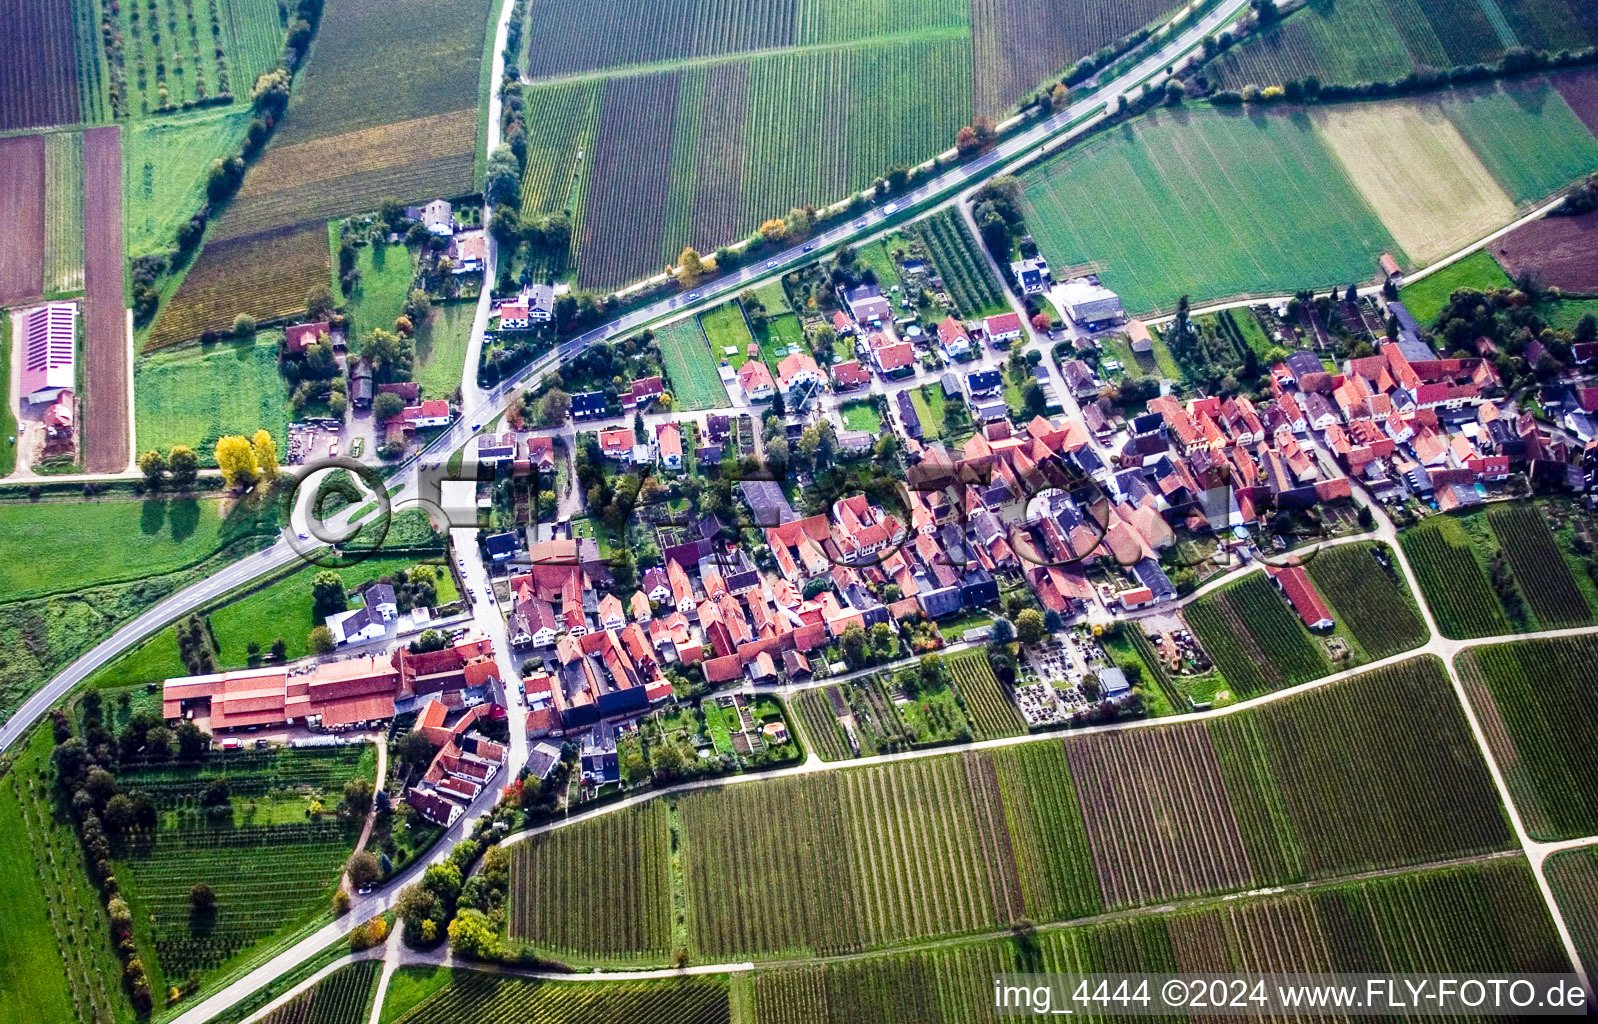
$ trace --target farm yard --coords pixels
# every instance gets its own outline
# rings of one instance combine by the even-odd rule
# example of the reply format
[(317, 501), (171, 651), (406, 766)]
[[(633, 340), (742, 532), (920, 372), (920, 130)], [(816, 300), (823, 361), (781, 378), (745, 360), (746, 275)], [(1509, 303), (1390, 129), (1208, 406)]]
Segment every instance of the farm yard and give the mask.
[(7, 26), (6, 38), (0, 45), (0, 131), (39, 126), (77, 123), (80, 119), (79, 86), (73, 4), (72, 0), (0, 0), (0, 23)]
[[(1287, 109), (1251, 115), (1215, 108), (1155, 112), (1023, 173), (1027, 225), (1052, 265), (1093, 265), (1133, 312), (1169, 310), (1181, 293), (1209, 300), (1364, 279), (1377, 255), (1391, 251), (1402, 264), (1426, 265), (1514, 219), (1518, 210), (1573, 180), (1598, 162), (1598, 143), (1547, 79), (1457, 91), (1441, 96)], [(1397, 145), (1411, 156), (1402, 162), (1381, 158)], [(1204, 247), (1179, 244), (1193, 237), (1211, 238), (1216, 244)], [(1285, 239), (1305, 240), (1306, 232), (1320, 240), (1314, 244), (1285, 246)], [(1138, 234), (1116, 229), (1128, 221), (1145, 226)], [(1257, 170), (1251, 177), (1235, 173), (1243, 165)]]
[[(670, 862), (672, 858), (666, 802), (656, 799), (634, 809), (605, 814), (593, 820), (557, 830), (511, 847), (511, 912), (509, 916), (509, 938), (561, 956), (575, 956), (584, 960), (664, 960), (672, 949)], [(593, 855), (596, 850), (626, 850), (626, 856), (614, 861)], [(549, 899), (548, 893), (586, 893), (585, 898)]]
[(121, 472), (131, 465), (129, 350), (124, 292), (122, 175), (120, 129), (114, 126), (89, 130), (83, 134), (84, 237), (84, 393), (80, 417), (83, 427), (83, 464), (90, 473)]
[(663, 367), (678, 408), (689, 411), (727, 407), (729, 399), (717, 373), (719, 362), (711, 353), (704, 331), (697, 317), (688, 317), (654, 331), (661, 352)]
[(1237, 699), (1248, 699), (1270, 691), (1310, 680), (1331, 672), (1318, 640), (1307, 631), (1268, 577), (1261, 571), (1198, 599), (1185, 610), (1184, 618), (1209, 653)]
[[(1058, 921), (1173, 899), (1487, 854), (1508, 848), (1513, 839), (1452, 691), (1436, 659), (1418, 658), (1263, 706), (1197, 723), (1043, 740), (997, 750), (925, 758), (665, 797), (681, 870), (616, 887), (648, 906), (683, 906), (690, 955), (701, 960), (850, 954), (929, 938), (1001, 930), (1017, 920)], [(518, 866), (512, 894), (512, 920), (580, 914), (539, 900), (540, 886)], [(627, 836), (597, 842), (588, 821), (566, 841), (596, 863), (614, 866)], [(632, 942), (608, 955), (660, 961), (663, 955)], [(826, 706), (800, 719), (812, 733)], [(661, 823), (649, 841), (665, 847), (668, 825)], [(606, 921), (630, 910), (607, 902)], [(812, 844), (814, 835), (836, 836), (834, 843)], [(592, 903), (582, 912), (596, 929)]]
[(135, 370), (136, 420), (140, 451), (182, 444), (192, 447), (203, 463), (212, 464), (216, 440), (228, 434), (252, 434), (263, 427), (272, 433), (282, 451), (286, 451), (290, 410), (288, 386), (277, 369), (277, 332), (262, 331), (253, 339), (153, 353), (140, 359)]
[(44, 136), (0, 137), (0, 307), (34, 300), (42, 296), (45, 241), (46, 180), (46, 146)]
[(331, 256), (325, 222), (317, 221), (234, 238), (205, 246), (173, 295), (165, 304), (148, 332), (144, 346), (146, 352), (193, 340), (206, 331), (230, 332), (236, 315), (247, 314), (263, 325), (303, 311), (307, 294), (314, 287), (327, 285), (331, 274)]
[(1180, 972), (1200, 963), (1217, 972), (1356, 972), (1376, 962), (1393, 971), (1487, 970), (1513, 964), (1516, 970), (1566, 970), (1568, 965), (1531, 873), (1521, 859), (1477, 863), (1463, 867), (1258, 896), (1198, 908), (1130, 916), (1042, 932), (1024, 942), (1009, 939), (946, 945), (935, 949), (755, 972), (752, 1019), (760, 1024), (844, 1024), (865, 1019), (970, 1022), (1002, 1021), (976, 993), (990, 993), (994, 976), (1019, 970), (1065, 974), (1112, 972)]
[(1506, 50), (1520, 46), (1554, 52), (1563, 49), (1578, 50), (1598, 42), (1598, 23), (1579, 0), (1555, 0), (1534, 4), (1502, 0), (1334, 0), (1313, 0), (1267, 31), (1220, 55), (1206, 66), (1205, 75), (1220, 88), (1240, 90), (1247, 85), (1280, 85), (1313, 75), (1326, 85), (1398, 80), (1421, 66), (1438, 69), (1496, 61)]
[[(1428, 633), (1405, 583), (1398, 575), (1392, 552), (1383, 545), (1361, 543), (1333, 547), (1318, 551), (1306, 568), (1316, 588), (1331, 607), (1336, 620), (1347, 629), (1369, 660), (1379, 660), (1419, 646), (1425, 642)], [(1379, 552), (1385, 564), (1376, 559)]]
[(1592, 712), (1595, 699), (1594, 659), (1598, 657), (1598, 638), (1582, 636), (1560, 639), (1527, 641), (1473, 648), (1459, 655), (1456, 663), (1528, 831), (1538, 839), (1553, 840), (1589, 835), (1598, 829), (1598, 777), (1589, 754), (1598, 738), (1598, 719)]
[(375, 992), (382, 964), (380, 960), (365, 960), (341, 968), (296, 998), (261, 1019), (262, 1024), (365, 1024), (368, 1018), (367, 1011)]
[(613, 981), (597, 983), (532, 981), (474, 971), (459, 971), (440, 989), (395, 1018), (388, 1017), (386, 1000), (384, 1020), (397, 1024), (458, 1024), (490, 1020), (504, 1024), (585, 1024), (592, 1021), (670, 1021), (676, 1024), (731, 1024), (732, 1015), (726, 986), (716, 978), (686, 978), (655, 981)]

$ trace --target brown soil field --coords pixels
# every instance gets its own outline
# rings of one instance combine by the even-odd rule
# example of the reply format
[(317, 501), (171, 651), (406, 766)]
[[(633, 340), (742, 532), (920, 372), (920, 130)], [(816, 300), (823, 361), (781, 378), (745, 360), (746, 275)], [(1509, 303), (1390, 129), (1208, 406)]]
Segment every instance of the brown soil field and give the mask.
[(1523, 226), (1493, 244), (1492, 253), (1512, 276), (1518, 278), (1522, 271), (1533, 270), (1538, 273), (1544, 286), (1555, 286), (1569, 291), (1598, 292), (1598, 210), (1577, 216), (1547, 217)]
[(4, 38), (0, 40), (0, 130), (75, 123), (80, 119), (79, 96), (74, 43), (72, 0), (0, 0), (0, 24), (5, 26)]
[(251, 170), (215, 229), (214, 238), (228, 239), (316, 219), (326, 219), (371, 211), (388, 198), (411, 202), (469, 194), (474, 187), (477, 110), (467, 109), (270, 149)]
[(20, 136), (0, 140), (0, 306), (35, 300), (42, 296), (43, 279), (45, 212), (45, 140), (43, 136)]
[(105, 127), (84, 132), (85, 318), (85, 393), (81, 411), (84, 468), (91, 473), (126, 470), (130, 462), (131, 440), (129, 436), (130, 367), (123, 274), (122, 173), (120, 127)]
[(1551, 80), (1558, 92), (1590, 131), (1598, 136), (1598, 69), (1588, 69), (1552, 76)]
[(319, 220), (207, 244), (165, 308), (160, 312), (143, 348), (148, 351), (196, 339), (207, 330), (228, 331), (239, 314), (248, 314), (264, 325), (304, 311), (307, 293), (314, 287), (330, 283), (331, 257), (325, 221)]

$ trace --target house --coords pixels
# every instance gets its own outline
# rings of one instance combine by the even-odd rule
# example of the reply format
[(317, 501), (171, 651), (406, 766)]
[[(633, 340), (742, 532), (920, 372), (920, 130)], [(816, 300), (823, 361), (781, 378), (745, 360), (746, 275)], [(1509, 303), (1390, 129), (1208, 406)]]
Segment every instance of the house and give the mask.
[(869, 384), (870, 378), (870, 372), (856, 360), (852, 360), (837, 364), (831, 367), (834, 391), (849, 391)]
[(492, 466), (498, 471), (508, 471), (513, 468), (516, 452), (516, 442), (514, 434), (507, 432), (502, 435), (479, 435), (476, 441), (478, 463)]
[(1047, 288), (1049, 281), (1049, 269), (1045, 259), (1041, 257), (1012, 262), (1009, 267), (1024, 294), (1040, 293)]
[(1153, 340), (1150, 331), (1142, 321), (1135, 319), (1129, 319), (1126, 325), (1126, 329), (1132, 351), (1136, 353), (1150, 353), (1153, 348)]
[(668, 422), (657, 425), (656, 433), (660, 464), (665, 469), (677, 470), (683, 467), (683, 452), (680, 428), (674, 423)]
[(880, 327), (892, 320), (892, 308), (876, 285), (861, 285), (845, 292), (844, 300), (856, 322), (862, 326), (869, 324)]
[(518, 549), (517, 535), (514, 531), (482, 537), (482, 545), (491, 562), (496, 565), (508, 562), (515, 554)]
[(895, 399), (900, 419), (907, 436), (919, 441), (923, 436), (923, 427), (920, 421), (920, 417), (908, 392), (901, 391), (896, 394)]
[(883, 334), (874, 334), (870, 340), (872, 358), (878, 369), (885, 376), (897, 378), (913, 374), (916, 361), (912, 344), (907, 342), (894, 340)]
[(292, 325), (285, 329), (284, 351), (288, 354), (301, 354), (310, 345), (316, 343), (329, 332), (330, 326), (326, 320), (311, 323)]
[(366, 588), (362, 595), (364, 606), (375, 611), (383, 622), (392, 622), (398, 615), (398, 607), (395, 592), (391, 585), (384, 583), (374, 583)]
[(433, 428), (446, 426), (451, 422), (452, 416), (448, 402), (443, 400), (430, 400), (404, 409), (401, 417), (404, 422), (417, 429)]
[(579, 421), (604, 417), (606, 410), (605, 397), (602, 391), (573, 393), (570, 397), (572, 418)]
[(480, 273), (486, 261), (486, 235), (481, 228), (468, 231), (462, 231), (454, 236), (447, 250), (447, 255), (451, 259), (454, 273)]
[(1118, 320), (1124, 318), (1124, 310), (1117, 294), (1102, 285), (1097, 278), (1092, 276), (1072, 279), (1059, 286), (1054, 293), (1063, 312), (1075, 323), (1082, 326), (1090, 326)]
[(535, 469), (541, 473), (552, 472), (554, 467), (554, 440), (552, 436), (530, 436), (525, 443), (526, 458), (530, 468)]
[(75, 423), (75, 410), (73, 391), (63, 390), (58, 393), (56, 401), (47, 408), (41, 420), (49, 440), (58, 441), (72, 437)]
[(421, 384), (412, 381), (392, 382), (377, 385), (377, 394), (396, 394), (408, 405), (418, 404), (421, 400)]
[(422, 207), (418, 219), (431, 234), (442, 237), (450, 236), (454, 233), (453, 216), (453, 209), (450, 203), (441, 199), (436, 199)]
[(982, 370), (967, 375), (967, 387), (969, 395), (974, 402), (980, 396), (992, 395), (1002, 390), (1003, 384), (1002, 374), (997, 370)]
[(756, 402), (770, 400), (777, 390), (769, 371), (760, 359), (749, 359), (738, 371), (738, 381), (749, 401)]
[(822, 385), (825, 381), (822, 372), (812, 356), (806, 353), (793, 353), (779, 362), (777, 383), (785, 399), (792, 397), (797, 393), (804, 394)]
[(63, 391), (71, 391), (75, 385), (75, 344), (77, 305), (70, 302), (52, 302), (29, 310), (23, 313), (19, 343), (21, 372), (18, 392), (24, 404), (36, 405), (55, 402)]
[(526, 307), (530, 323), (546, 323), (552, 320), (555, 301), (555, 294), (553, 286), (546, 284), (534, 284), (524, 287), (520, 295), (520, 302)]
[(844, 313), (840, 311), (833, 314), (832, 324), (836, 335), (841, 337), (855, 333), (856, 329), (854, 322)]
[(608, 459), (626, 460), (631, 458), (634, 445), (634, 435), (632, 429), (623, 427), (599, 431), (598, 441), (602, 455)]
[(628, 412), (647, 408), (663, 396), (665, 390), (663, 377), (653, 376), (632, 381), (628, 389), (620, 395), (621, 407)]
[(953, 398), (961, 393), (959, 378), (953, 371), (946, 371), (940, 375), (940, 387), (944, 398)]
[(1266, 564), (1266, 570), (1300, 618), (1304, 625), (1311, 630), (1324, 630), (1333, 628), (1334, 622), (1327, 607), (1310, 580), (1303, 566), (1292, 566), (1278, 569)]
[(672, 590), (668, 578), (666, 570), (658, 565), (645, 571), (641, 580), (641, 588), (650, 601), (657, 603), (666, 602), (672, 595)]
[(971, 339), (963, 324), (951, 316), (940, 322), (937, 329), (940, 349), (948, 360), (961, 360), (971, 353)]
[(559, 625), (553, 604), (533, 596), (517, 601), (507, 623), (507, 635), (511, 644), (517, 646), (547, 647), (554, 643), (559, 631)]
[(350, 387), (351, 401), (357, 410), (371, 408), (374, 394), (373, 371), (369, 363), (364, 360), (357, 360), (350, 371)]
[(626, 624), (625, 615), (621, 601), (613, 594), (607, 594), (598, 602), (598, 614), (601, 629), (618, 630), (623, 628)]
[(325, 621), (337, 644), (357, 644), (380, 639), (386, 635), (387, 629), (385, 622), (376, 609), (369, 607), (360, 608), (328, 616)]
[(1098, 396), (1102, 385), (1095, 377), (1091, 368), (1081, 359), (1073, 359), (1063, 364), (1060, 369), (1066, 385), (1074, 396), (1080, 399)]
[(1023, 332), (1023, 325), (1019, 314), (1013, 312), (984, 318), (984, 332), (991, 343), (1002, 346), (1021, 337)]
[(501, 330), (527, 330), (530, 326), (530, 312), (527, 304), (521, 300), (517, 299), (504, 302), (498, 308)]

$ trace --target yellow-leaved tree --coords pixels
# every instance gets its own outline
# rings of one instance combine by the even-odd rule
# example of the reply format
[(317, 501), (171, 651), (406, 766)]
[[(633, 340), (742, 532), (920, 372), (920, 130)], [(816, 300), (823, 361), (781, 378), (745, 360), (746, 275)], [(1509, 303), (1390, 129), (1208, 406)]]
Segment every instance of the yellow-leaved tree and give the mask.
[(254, 448), (249, 439), (235, 434), (221, 437), (216, 445), (214, 455), (228, 488), (245, 488), (254, 484), (258, 478), (259, 471)]
[(258, 471), (262, 479), (270, 483), (277, 479), (279, 472), (279, 464), (275, 441), (270, 432), (263, 428), (256, 431), (251, 440)]

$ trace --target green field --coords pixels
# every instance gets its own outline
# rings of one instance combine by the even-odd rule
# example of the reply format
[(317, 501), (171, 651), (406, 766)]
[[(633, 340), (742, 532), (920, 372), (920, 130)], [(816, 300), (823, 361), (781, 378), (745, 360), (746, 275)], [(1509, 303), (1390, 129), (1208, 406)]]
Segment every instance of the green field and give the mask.
[(273, 433), (280, 453), (287, 453), (287, 426), (290, 417), (289, 390), (277, 367), (277, 332), (262, 331), (251, 341), (219, 343), (206, 349), (196, 346), (141, 356), (135, 364), (135, 406), (138, 451), (165, 450), (178, 443), (192, 446), (204, 465), (214, 465), (213, 451), (217, 440), (227, 434), (249, 435), (263, 427)]
[[(612, 981), (593, 984), (525, 980), (473, 971), (460, 971), (405, 1013), (390, 1017), (386, 998), (382, 1021), (404, 1024), (459, 1024), (470, 1021), (494, 1021), (498, 1024), (587, 1024), (591, 1022), (669, 1021), (675, 1024), (732, 1024), (727, 987), (717, 978), (685, 978), (655, 981)], [(410, 972), (420, 974), (422, 969), (406, 968)]]
[[(44, 1020), (67, 1020), (73, 1017), (72, 993), (62, 971), (61, 949), (57, 945), (51, 906), (42, 883), (44, 871), (33, 849), (34, 840), (23, 813), (24, 788), (38, 785), (37, 779), (25, 780), (19, 785), (14, 772), (0, 783), (0, 891), (6, 893), (8, 926), (0, 934), (0, 1021), (11, 1024)], [(92, 942), (101, 937), (83, 935)]]
[(1025, 724), (1012, 699), (994, 674), (983, 651), (973, 651), (950, 657), (946, 664), (977, 739), (986, 739), (1001, 736), (1018, 735), (1025, 731)]
[(1458, 639), (1499, 635), (1513, 630), (1479, 560), (1479, 548), (1458, 517), (1440, 516), (1400, 534), (1400, 542), (1420, 584), (1424, 597), (1437, 621), (1438, 628), (1445, 636)]
[[(700, 315), (700, 324), (708, 343), (713, 360), (718, 364), (723, 361), (735, 368), (741, 367), (748, 358), (749, 346), (755, 342), (741, 308), (741, 303), (735, 300)], [(775, 362), (768, 357), (766, 361), (775, 381)]]
[(907, 227), (906, 231), (915, 231), (926, 245), (932, 260), (962, 316), (973, 318), (1009, 311), (1003, 293), (987, 264), (977, 243), (971, 236), (960, 216), (952, 210), (946, 210)]
[(0, 569), (0, 589), (9, 601), (107, 583), (153, 577), (198, 563), (232, 540), (254, 533), (266, 538), (277, 530), (269, 514), (264, 523), (242, 508), (224, 522), (217, 499), (157, 498), (146, 500), (105, 499), (89, 502), (48, 502), (0, 505), (0, 529), (15, 551), (27, 551), (30, 557), (7, 559)]
[[(1222, 973), (1362, 971), (1377, 963), (1394, 972), (1489, 969), (1566, 970), (1568, 965), (1529, 868), (1517, 860), (1342, 884), (1086, 923), (1029, 937), (943, 945), (935, 949), (757, 971), (753, 978), (753, 1024), (852, 1024), (859, 1021), (1001, 1022), (992, 1009), (994, 976), (1018, 971), (1074, 974), (1190, 971), (1196, 963)], [(1591, 882), (1576, 892), (1592, 895)]]
[(1125, 125), (1022, 174), (1028, 228), (1052, 266), (1094, 265), (1132, 314), (1172, 308), (1182, 293), (1210, 299), (1329, 285), (1367, 277), (1379, 254), (1396, 249), (1395, 243), (1321, 141), (1310, 120), (1300, 115), (1253, 116), (1207, 108), (1160, 111)]
[[(9, 399), (0, 405), (0, 435), (4, 440), (0, 442), (0, 478), (8, 475), (15, 469), (17, 422)], [(11, 343), (11, 317), (9, 312), (0, 316), (0, 387), (6, 395), (10, 395)]]
[(1464, 289), (1491, 291), (1512, 286), (1512, 281), (1487, 250), (1480, 250), (1451, 265), (1400, 289), (1400, 298), (1421, 325), (1430, 326), (1455, 292)]
[(1317, 638), (1311, 635), (1263, 571), (1198, 599), (1185, 610), (1186, 620), (1212, 658), (1237, 699), (1247, 699), (1278, 688), (1295, 685), (1326, 674), (1331, 670)]
[(46, 294), (78, 292), (83, 289), (84, 236), (83, 209), (84, 202), (82, 134), (75, 133), (54, 133), (46, 136), (46, 198), (44, 288)]
[(865, 431), (875, 434), (881, 430), (882, 421), (874, 405), (869, 401), (860, 401), (843, 404), (839, 411), (847, 428), (853, 431)]
[(449, 398), (462, 386), (464, 368), (470, 345), (470, 334), (475, 312), (475, 303), (459, 302), (435, 306), (428, 320), (418, 328), (415, 337), (416, 361), (412, 377), (422, 385), (424, 398)]
[(712, 355), (706, 336), (697, 318), (689, 317), (655, 331), (670, 392), (681, 410), (723, 408), (728, 405), (729, 399), (717, 373), (720, 360)]
[(348, 336), (352, 338), (365, 334), (375, 328), (393, 330), (395, 320), (402, 312), (410, 291), (416, 264), (415, 255), (406, 247), (375, 242), (356, 248), (356, 269), (360, 275), (359, 281), (345, 302), (351, 323)]
[(806, 746), (824, 760), (830, 761), (847, 760), (854, 756), (843, 729), (832, 709), (824, 688), (817, 687), (802, 690), (795, 694), (790, 703), (797, 717)]
[[(677, 907), (692, 960), (843, 955), (942, 936), (999, 932), (1020, 919), (1041, 923), (1075, 919), (1113, 909), (1476, 855), (1507, 848), (1513, 840), (1461, 710), (1437, 659), (1417, 659), (1205, 722), (1048, 739), (997, 750), (938, 756), (684, 794), (668, 801), (675, 862), (671, 874), (629, 884), (607, 876), (587, 928), (633, 913), (611, 893), (625, 891), (644, 905)], [(582, 911), (545, 904), (553, 875), (517, 876), (511, 887), (512, 920), (571, 919)], [(615, 865), (628, 838), (620, 832), (608, 843), (585, 846), (593, 863)], [(800, 711), (808, 734), (823, 715)], [(654, 825), (653, 843), (663, 842), (666, 829)]]
[(1586, 836), (1598, 829), (1598, 769), (1590, 755), (1598, 738), (1598, 716), (1593, 710), (1598, 698), (1598, 681), (1591, 670), (1598, 653), (1598, 637), (1585, 636), (1561, 639), (1529, 641), (1473, 648), (1460, 655), (1457, 663), (1528, 832), (1541, 841)]
[(214, 111), (178, 119), (153, 121), (124, 126), (122, 134), (124, 179), (125, 235), (129, 258), (171, 250), (177, 227), (200, 209), (206, 199), (205, 175), (213, 159), (239, 151), (252, 116), (246, 110), (235, 113)]
[(1545, 79), (1535, 79), (1449, 94), (1443, 101), (1442, 108), (1483, 163), (1516, 204), (1540, 201), (1598, 168), (1598, 143), (1565, 101)]
[[(1350, 632), (1369, 660), (1379, 660), (1422, 645), (1427, 637), (1426, 628), (1401, 577), (1391, 551), (1384, 546), (1361, 543), (1328, 548), (1317, 553), (1306, 568), (1312, 581), (1333, 612), (1333, 617)], [(1373, 555), (1381, 551), (1391, 568), (1385, 570)]]
[[(1313, 0), (1274, 27), (1223, 54), (1205, 67), (1206, 76), (1220, 88), (1240, 89), (1249, 84), (1264, 86), (1317, 76), (1322, 83), (1352, 84), (1399, 79), (1421, 66), (1440, 69), (1495, 60), (1507, 49), (1518, 46), (1552, 51), (1583, 48), (1598, 42), (1598, 23), (1580, 12), (1581, 0), (1543, 0), (1533, 3), (1505, 0)], [(1507, 39), (1493, 23), (1494, 17), (1508, 33)]]

